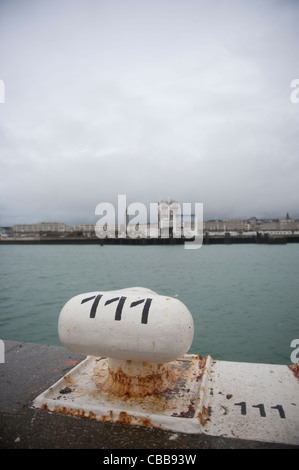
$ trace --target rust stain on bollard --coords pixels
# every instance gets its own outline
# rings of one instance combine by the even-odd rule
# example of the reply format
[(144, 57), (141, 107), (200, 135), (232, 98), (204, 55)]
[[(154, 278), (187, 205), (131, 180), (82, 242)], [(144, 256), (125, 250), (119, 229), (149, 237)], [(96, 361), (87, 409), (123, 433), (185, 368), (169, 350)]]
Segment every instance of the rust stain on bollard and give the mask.
[(178, 378), (178, 369), (172, 364), (154, 364), (143, 362), (142, 365), (147, 374), (133, 375), (128, 373), (130, 366), (130, 361), (126, 361), (127, 367), (125, 371), (121, 365), (115, 370), (109, 367), (109, 361), (104, 369), (102, 363), (94, 368), (94, 374), (92, 378), (100, 391), (107, 392), (112, 397), (127, 398), (142, 398), (151, 395), (158, 397), (165, 389), (173, 389), (177, 382)]
[[(94, 397), (100, 396), (108, 400), (123, 403), (132, 407), (140, 405), (144, 408), (148, 409), (153, 413), (159, 413), (167, 411), (173, 416), (178, 416), (188, 418), (195, 416), (194, 405), (198, 403), (199, 398), (198, 393), (200, 389), (197, 384), (198, 380), (198, 370), (204, 369), (205, 360), (196, 355), (189, 358), (185, 357), (179, 360), (164, 364), (156, 364), (143, 362), (138, 365), (133, 361), (112, 361), (108, 359), (101, 360), (96, 364), (90, 377), (97, 387), (91, 392)], [(184, 409), (179, 413), (175, 413), (179, 402)], [(143, 373), (135, 373), (139, 365)], [(201, 367), (196, 367), (198, 361), (203, 363)], [(124, 414), (120, 419), (124, 420)], [(146, 425), (150, 425), (148, 421)]]
[(299, 363), (296, 363), (288, 366), (292, 372), (293, 372), (295, 377), (298, 379), (299, 379)]
[(209, 421), (211, 413), (211, 409), (208, 407), (203, 406), (202, 411), (203, 412), (199, 412), (197, 416), (200, 421), (201, 425), (204, 427), (206, 425), (207, 421)]
[[(200, 355), (185, 355), (177, 360), (163, 364), (130, 361), (128, 360), (121, 361), (108, 358), (101, 358), (89, 357), (70, 373), (71, 377), (66, 376), (45, 392), (39, 407), (45, 410), (76, 417), (99, 420), (104, 422), (128, 424), (150, 427), (163, 427), (166, 423), (178, 420), (181, 424), (177, 424), (178, 428), (187, 431), (195, 426), (194, 420), (199, 423), (203, 420), (199, 419), (198, 412), (202, 409), (201, 402), (201, 381), (197, 378), (205, 371), (206, 358), (202, 359)], [(183, 424), (183, 422), (189, 422), (191, 427)], [(65, 385), (73, 384), (65, 390)], [(138, 369), (143, 369), (139, 374)]]

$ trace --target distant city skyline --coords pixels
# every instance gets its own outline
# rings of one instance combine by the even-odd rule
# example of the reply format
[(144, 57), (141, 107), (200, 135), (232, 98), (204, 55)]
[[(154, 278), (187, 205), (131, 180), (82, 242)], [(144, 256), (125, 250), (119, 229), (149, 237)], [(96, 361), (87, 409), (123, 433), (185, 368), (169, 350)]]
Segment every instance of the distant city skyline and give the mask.
[[(257, 217), (256, 215), (252, 215), (248, 217), (244, 217), (236, 216), (220, 218), (210, 217), (203, 217), (203, 222), (217, 221), (224, 222), (232, 220), (240, 220), (247, 221), (255, 218), (259, 221), (266, 220), (272, 221), (288, 219), (295, 220), (299, 220), (299, 216), (293, 216), (295, 215), (288, 212), (284, 213), (286, 214), (280, 216), (266, 217)], [(40, 223), (47, 224), (61, 223), (63, 224), (73, 226), (80, 224), (92, 225), (96, 224), (99, 217), (95, 215), (94, 220), (81, 220), (77, 219), (72, 222), (66, 222), (62, 220), (54, 219), (50, 220), (32, 220), (28, 222), (19, 222), (13, 223), (9, 225), (5, 224), (0, 224), (0, 227), (12, 227), (15, 225), (25, 225), (42, 224)], [(148, 218), (147, 223), (151, 220)], [(142, 222), (146, 224), (146, 221)], [(116, 221), (117, 223), (117, 216)]]
[[(287, 223), (296, 222), (299, 229), (299, 218), (291, 217), (289, 213), (287, 212), (284, 217), (268, 218), (259, 218), (255, 216), (250, 217), (246, 218), (240, 218), (236, 217), (224, 219), (203, 219), (203, 223), (216, 222), (225, 224), (229, 222), (233, 223), (236, 222), (248, 222), (254, 225), (263, 222), (269, 223), (274, 222), (274, 223), (279, 222)], [(21, 227), (23, 226), (29, 228), (30, 226), (34, 227), (35, 226), (51, 226), (59, 225), (63, 226), (64, 230), (68, 228), (78, 230), (82, 227), (85, 226), (90, 228), (95, 226), (97, 222), (88, 222), (86, 223), (77, 221), (76, 223), (72, 224), (68, 224), (62, 221), (54, 221), (43, 221), (28, 223), (23, 223), (13, 224), (7, 228)], [(159, 221), (159, 217), (157, 220), (148, 219), (144, 224), (152, 222), (154, 223)], [(191, 218), (186, 217), (185, 221), (189, 223), (192, 219), (193, 213)], [(130, 223), (129, 217), (126, 222), (122, 222), (120, 225), (125, 223), (126, 224)], [(181, 216), (182, 222), (184, 219), (183, 214)], [(115, 224), (119, 224), (116, 219)], [(0, 226), (0, 228), (3, 227), (5, 226)], [(51, 230), (54, 228), (52, 226)]]

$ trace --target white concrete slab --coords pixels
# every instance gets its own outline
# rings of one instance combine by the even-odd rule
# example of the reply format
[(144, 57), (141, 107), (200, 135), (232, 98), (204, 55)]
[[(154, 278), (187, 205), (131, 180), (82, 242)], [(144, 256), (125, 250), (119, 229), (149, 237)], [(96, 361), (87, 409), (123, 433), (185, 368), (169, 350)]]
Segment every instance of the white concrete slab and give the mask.
[(208, 386), (205, 397), (205, 404), (210, 410), (210, 418), (205, 427), (204, 432), (210, 435), (271, 442), (299, 445), (299, 382), (288, 366), (277, 365), (242, 363), (219, 361), (212, 361), (209, 373)]

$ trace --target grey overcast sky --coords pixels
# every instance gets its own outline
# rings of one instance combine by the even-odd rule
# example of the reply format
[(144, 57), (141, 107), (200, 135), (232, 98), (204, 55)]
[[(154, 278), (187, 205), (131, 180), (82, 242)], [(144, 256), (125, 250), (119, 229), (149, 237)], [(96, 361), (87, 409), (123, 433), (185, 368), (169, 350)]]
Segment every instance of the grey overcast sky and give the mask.
[(95, 208), (98, 203), (110, 202), (116, 206), (118, 194), (126, 194), (128, 202), (148, 203), (170, 198), (181, 202), (204, 203), (204, 218), (261, 217), (299, 216), (299, 105), (290, 101), (292, 79), (299, 78), (299, 0), (0, 0), (0, 78), (5, 86), (5, 102), (0, 104), (0, 225), (46, 221), (62, 221), (67, 223), (96, 222)]

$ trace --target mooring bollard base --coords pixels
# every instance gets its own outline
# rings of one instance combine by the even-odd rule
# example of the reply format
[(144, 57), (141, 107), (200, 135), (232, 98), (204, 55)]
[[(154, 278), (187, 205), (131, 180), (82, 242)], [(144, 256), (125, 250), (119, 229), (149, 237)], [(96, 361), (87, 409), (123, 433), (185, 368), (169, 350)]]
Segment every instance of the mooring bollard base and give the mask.
[(109, 359), (89, 356), (51, 387), (36, 398), (33, 404), (34, 407), (69, 415), (88, 418), (108, 422), (129, 424), (153, 427), (189, 433), (198, 432), (198, 427), (208, 418), (203, 399), (204, 391), (205, 375), (212, 357), (203, 358), (198, 355), (187, 354), (175, 361), (161, 365), (161, 373), (158, 366), (154, 364), (154, 370), (151, 374), (151, 367), (147, 364), (148, 375), (136, 376), (131, 376), (127, 373), (131, 366), (129, 363), (125, 372), (115, 371), (115, 367), (109, 368)]
[[(88, 418), (105, 422), (119, 423), (157, 428), (191, 434), (199, 434), (295, 445), (299, 445), (299, 380), (288, 366), (228, 362), (215, 360), (209, 356), (203, 358), (199, 355), (185, 354), (181, 359), (163, 365), (160, 377), (156, 365), (153, 375), (145, 375), (132, 381), (128, 372), (132, 367), (129, 363), (122, 376), (121, 369), (109, 366), (109, 359), (89, 356), (52, 386), (34, 400), (33, 407), (72, 416)], [(151, 380), (151, 387), (147, 386)]]

